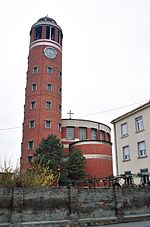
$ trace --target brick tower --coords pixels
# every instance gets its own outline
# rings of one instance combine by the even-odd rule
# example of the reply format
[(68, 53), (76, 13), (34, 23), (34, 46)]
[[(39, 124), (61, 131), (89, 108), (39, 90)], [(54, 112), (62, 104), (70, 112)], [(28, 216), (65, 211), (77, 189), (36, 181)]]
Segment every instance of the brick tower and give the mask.
[(31, 28), (30, 35), (30, 42), (28, 62), (27, 81), (25, 95), (24, 117), (23, 130), (23, 135), (21, 153), (21, 170), (27, 169), (31, 160), (35, 150), (38, 146), (43, 138), (47, 138), (48, 135), (52, 133), (56, 135), (60, 140), (61, 138), (61, 87), (62, 83), (61, 79), (62, 69), (62, 38), (63, 36), (61, 28), (57, 25), (56, 21), (48, 17), (40, 18)]

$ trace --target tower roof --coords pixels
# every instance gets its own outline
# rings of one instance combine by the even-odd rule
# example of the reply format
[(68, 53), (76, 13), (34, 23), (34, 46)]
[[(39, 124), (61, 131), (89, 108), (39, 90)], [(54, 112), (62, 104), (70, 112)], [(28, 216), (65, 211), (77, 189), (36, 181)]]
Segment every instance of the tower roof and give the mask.
[(47, 16), (40, 18), (36, 23), (32, 25), (31, 30), (35, 27), (41, 25), (52, 25), (56, 27), (62, 31), (61, 27), (59, 26), (55, 20)]

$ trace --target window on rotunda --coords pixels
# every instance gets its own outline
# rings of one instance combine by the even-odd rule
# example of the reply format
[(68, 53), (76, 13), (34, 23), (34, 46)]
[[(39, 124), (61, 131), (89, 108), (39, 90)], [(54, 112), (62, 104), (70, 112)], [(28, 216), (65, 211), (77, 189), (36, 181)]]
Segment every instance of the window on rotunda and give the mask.
[(35, 30), (35, 40), (43, 38), (42, 37), (42, 27), (40, 26), (38, 27), (36, 27)]

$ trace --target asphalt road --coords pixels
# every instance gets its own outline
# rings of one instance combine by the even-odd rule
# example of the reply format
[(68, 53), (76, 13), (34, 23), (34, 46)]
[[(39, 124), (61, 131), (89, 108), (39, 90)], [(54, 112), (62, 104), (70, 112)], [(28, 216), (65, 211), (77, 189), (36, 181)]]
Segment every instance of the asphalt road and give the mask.
[[(142, 221), (138, 222), (126, 223), (118, 224), (106, 225), (100, 226), (99, 227), (146, 227), (150, 227), (150, 221), (144, 221), (140, 222)], [(94, 227), (98, 227), (99, 226), (97, 226)]]

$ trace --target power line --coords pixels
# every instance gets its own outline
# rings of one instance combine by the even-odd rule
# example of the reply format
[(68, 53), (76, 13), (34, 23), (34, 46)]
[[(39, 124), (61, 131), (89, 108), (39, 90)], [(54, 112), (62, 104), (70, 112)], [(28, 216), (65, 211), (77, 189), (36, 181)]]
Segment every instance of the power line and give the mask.
[(11, 130), (20, 128), (22, 127), (11, 127), (9, 128), (0, 128), (0, 131), (7, 130)]
[(78, 117), (83, 117), (88, 116), (100, 114), (109, 112), (114, 111), (119, 109), (123, 109), (123, 108), (131, 106), (145, 102), (149, 101), (147, 100), (143, 100), (145, 101), (141, 101), (139, 102), (126, 105), (117, 107), (115, 108), (104, 110), (102, 111), (89, 114), (80, 116)]

